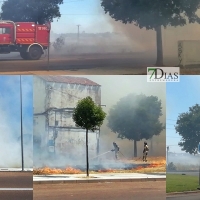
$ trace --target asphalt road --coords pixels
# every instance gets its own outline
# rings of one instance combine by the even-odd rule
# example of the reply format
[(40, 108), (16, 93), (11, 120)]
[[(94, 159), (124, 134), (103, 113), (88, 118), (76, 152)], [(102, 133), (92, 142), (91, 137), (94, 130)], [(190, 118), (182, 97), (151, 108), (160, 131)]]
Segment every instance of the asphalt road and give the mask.
[(166, 185), (165, 181), (155, 182), (125, 182), (103, 183), (83, 183), (77, 184), (79, 183), (69, 184), (34, 184), (34, 200), (42, 200), (46, 199), (51, 200), (105, 200), (142, 200), (146, 199), (151, 200), (166, 200)]
[(179, 175), (183, 174), (191, 176), (199, 176), (199, 172), (198, 171), (190, 172), (192, 171), (186, 172), (187, 171), (184, 171), (180, 172), (166, 172), (169, 174), (181, 174)]
[(196, 193), (194, 194), (189, 194), (181, 195), (177, 195), (167, 196), (167, 198), (165, 199), (170, 200), (199, 200), (200, 198), (200, 193)]
[(0, 199), (3, 200), (32, 200), (33, 198), (33, 189), (32, 191), (33, 185), (33, 176), (32, 172), (0, 172)]
[[(31, 74), (35, 72), (39, 73), (42, 71), (56, 71), (60, 70), (76, 72), (78, 75), (80, 70), (89, 70), (91, 74), (102, 74), (103, 76), (105, 70), (107, 71), (111, 70), (111, 73), (124, 74), (146, 74), (146, 67), (155, 65), (156, 59), (155, 55), (151, 55), (148, 53), (134, 53), (130, 54), (91, 54), (68, 56), (70, 55), (50, 55), (50, 62), (49, 67), (47, 61), (47, 57), (43, 57), (41, 60), (35, 61), (27, 61), (20, 58), (18, 54), (5, 55), (0, 55), (0, 73), (10, 72), (14, 73), (19, 72), (26, 72), (27, 74)], [(178, 64), (177, 58), (166, 58), (166, 65), (173, 66)], [(115, 72), (117, 68), (118, 72)]]

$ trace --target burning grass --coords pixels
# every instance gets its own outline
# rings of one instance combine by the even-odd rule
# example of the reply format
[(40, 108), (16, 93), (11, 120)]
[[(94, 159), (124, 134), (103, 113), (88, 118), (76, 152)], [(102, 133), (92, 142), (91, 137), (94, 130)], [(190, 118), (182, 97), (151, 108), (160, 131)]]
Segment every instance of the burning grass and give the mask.
[(82, 172), (81, 170), (77, 169), (76, 169), (69, 167), (65, 169), (58, 169), (54, 168), (54, 169), (47, 167), (43, 167), (45, 168), (38, 169), (34, 169), (33, 172), (34, 175), (44, 175), (59, 174), (81, 174)]
[[(144, 164), (143, 162), (136, 160), (123, 160), (122, 162), (127, 164), (136, 164), (138, 165), (134, 168), (124, 169), (101, 169), (93, 171), (90, 171), (91, 174), (98, 173), (146, 173), (165, 172), (166, 170), (166, 161), (165, 157), (150, 157), (149, 159), (148, 157), (148, 162)], [(36, 175), (41, 175), (60, 174), (79, 174), (84, 173), (86, 172), (79, 170), (81, 169), (77, 169), (70, 167), (65, 168), (67, 169), (58, 169), (54, 168), (54, 169), (47, 167), (43, 167), (45, 168), (35, 169), (33, 170), (33, 174)]]

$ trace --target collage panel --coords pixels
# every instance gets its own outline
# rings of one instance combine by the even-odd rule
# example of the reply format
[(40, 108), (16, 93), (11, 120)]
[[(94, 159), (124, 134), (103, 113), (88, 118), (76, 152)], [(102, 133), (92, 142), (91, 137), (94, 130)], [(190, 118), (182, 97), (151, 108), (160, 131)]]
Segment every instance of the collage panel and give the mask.
[(33, 80), (33, 105), (34, 109), (33, 142), (33, 161), (34, 159), (33, 171), (34, 199), (39, 200), (46, 199), (50, 199), (54, 200), (59, 199), (85, 199), (89, 200), (94, 199), (102, 199), (109, 200), (113, 198), (117, 200), (124, 199), (143, 199), (149, 196), (148, 199), (166, 199), (166, 133), (165, 129), (166, 115), (166, 83), (156, 83), (148, 84), (145, 76), (91, 76), (34, 76)]
[[(167, 3), (163, 0), (158, 2), (152, 3), (146, 0), (139, 4), (133, 4), (131, 0), (126, 0), (126, 4), (118, 0), (77, 0), (73, 1), (63, 0), (42, 0), (40, 3), (29, 0), (23, 1), (5, 0), (0, 2), (1, 11), (0, 26), (0, 73), (24, 73), (38, 75), (47, 73), (52, 75), (56, 73), (70, 75), (82, 75), (86, 74), (99, 75), (122, 75), (126, 74), (135, 75), (147, 75), (146, 67), (160, 67), (164, 66), (169, 67), (181, 66), (180, 74), (200, 74), (199, 65), (200, 65), (199, 52), (200, 41), (199, 30), (199, 1), (183, 3), (171, 1)], [(11, 10), (9, 9), (15, 5), (15, 9)], [(133, 9), (135, 15), (131, 15)], [(166, 9), (172, 12), (166, 12)]]
[(0, 114), (0, 160), (0, 199), (5, 200), (32, 200), (33, 198), (33, 140), (33, 101), (32, 76), (6, 76), (0, 75)]
[(169, 199), (178, 200), (200, 200), (200, 119), (199, 98), (200, 60), (199, 56), (200, 44), (199, 24), (200, 20), (200, 0), (186, 1), (112, 0), (0, 0), (0, 122), (0, 200), (43, 200), (47, 199), (92, 200), (109, 200), (113, 199), (120, 200), (140, 199), (159, 200)]
[[(167, 154), (166, 160), (167, 164), (166, 187), (166, 191), (168, 195), (167, 199), (171, 199), (175, 200), (184, 199), (198, 200), (200, 195), (198, 191), (200, 190), (200, 95), (199, 90), (200, 80), (200, 76), (181, 76), (181, 80), (179, 84), (175, 84), (169, 83), (166, 84), (166, 106), (167, 110), (166, 129), (166, 146)], [(177, 193), (177, 195), (172, 195)]]

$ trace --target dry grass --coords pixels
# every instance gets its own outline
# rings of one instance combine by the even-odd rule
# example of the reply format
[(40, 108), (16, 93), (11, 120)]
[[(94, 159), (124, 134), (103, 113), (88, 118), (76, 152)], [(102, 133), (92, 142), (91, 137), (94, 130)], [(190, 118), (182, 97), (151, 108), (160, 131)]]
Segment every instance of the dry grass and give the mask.
[[(148, 165), (144, 166), (140, 166), (140, 164), (144, 164), (140, 161), (136, 160), (123, 160), (124, 163), (134, 163), (138, 164), (138, 167), (136, 168), (131, 169), (127, 170), (122, 169), (118, 170), (114, 169), (101, 169), (97, 171), (90, 171), (90, 174), (99, 173), (146, 173), (161, 172), (165, 172), (166, 170), (166, 161), (165, 157), (149, 157), (148, 160)], [(76, 169), (69, 167), (65, 169), (52, 169), (48, 167), (44, 167), (46, 168), (36, 169), (34, 169), (33, 172), (34, 175), (41, 175), (60, 174), (77, 174), (86, 173), (78, 169)]]

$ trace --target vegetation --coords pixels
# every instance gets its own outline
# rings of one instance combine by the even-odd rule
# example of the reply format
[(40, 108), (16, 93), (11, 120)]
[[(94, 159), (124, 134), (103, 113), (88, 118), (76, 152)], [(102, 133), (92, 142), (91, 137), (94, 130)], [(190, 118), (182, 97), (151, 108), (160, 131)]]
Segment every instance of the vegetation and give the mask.
[(142, 94), (140, 95), (131, 94), (121, 99), (116, 105), (114, 105), (111, 109), (109, 113), (108, 120), (108, 126), (114, 133), (118, 134), (118, 138), (131, 140), (134, 141), (134, 157), (137, 157), (137, 141), (144, 139), (149, 140), (155, 135), (159, 135), (164, 128), (163, 124), (159, 120), (160, 116), (162, 116), (161, 105), (161, 101), (155, 96), (146, 96)]
[(73, 113), (73, 119), (76, 124), (76, 126), (82, 128), (86, 130), (86, 154), (87, 172), (87, 176), (89, 176), (89, 168), (88, 149), (88, 131), (93, 131), (98, 130), (101, 125), (102, 125), (104, 120), (106, 116), (106, 114), (102, 109), (100, 105), (96, 105), (94, 101), (93, 101), (91, 97), (87, 97), (79, 101)]
[(200, 105), (196, 104), (195, 106), (189, 108), (189, 111), (181, 114), (179, 116), (175, 127), (176, 131), (182, 138), (178, 145), (183, 148), (182, 149), (182, 150), (191, 154), (197, 154), (198, 152), (198, 146), (200, 139)]
[(166, 191), (167, 193), (176, 192), (193, 191), (197, 190), (198, 186), (198, 176), (179, 175), (172, 174), (167, 174), (166, 177)]

